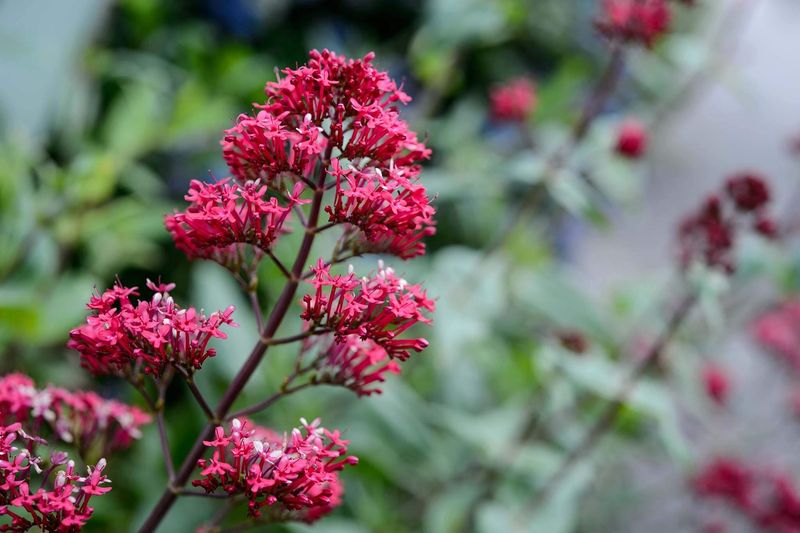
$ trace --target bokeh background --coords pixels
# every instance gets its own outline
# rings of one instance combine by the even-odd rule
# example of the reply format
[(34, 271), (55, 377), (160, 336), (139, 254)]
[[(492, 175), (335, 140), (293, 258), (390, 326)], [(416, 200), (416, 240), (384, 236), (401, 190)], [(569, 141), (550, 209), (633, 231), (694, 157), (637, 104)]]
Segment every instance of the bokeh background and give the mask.
[[(210, 310), (236, 304), (239, 327), (200, 374), (203, 389), (215, 400), (248, 353), (256, 324), (237, 286), (216, 264), (190, 263), (173, 248), (161, 218), (179, 204), (190, 180), (226, 175), (218, 140), (239, 113), (248, 112), (278, 68), (302, 63), (311, 48), (329, 48), (353, 57), (375, 50), (378, 62), (415, 98), (404, 116), (435, 151), (422, 180), (436, 197), (438, 230), (425, 257), (394, 266), (439, 299), (428, 351), (410, 361), (379, 397), (357, 399), (346, 390), (315, 390), (286, 399), (257, 420), (277, 428), (293, 427), (297, 418), (321, 416), (327, 425), (344, 429), (361, 464), (345, 473), (345, 504), (314, 528), (323, 531), (508, 531), (532, 494), (584, 432), (641, 346), (660, 331), (675, 272), (673, 237), (678, 220), (731, 172), (754, 168), (773, 179), (778, 213), (791, 218), (799, 163), (789, 144), (800, 128), (799, 5), (795, 0), (699, 0), (693, 8), (676, 8), (672, 32), (652, 50), (632, 49), (620, 87), (560, 178), (495, 253), (485, 255), (524, 191), (536, 185), (547, 153), (564, 138), (609, 54), (591, 23), (599, 4), (593, 0), (211, 0), (160, 2), (156, 0), (5, 0), (0, 12), (0, 371), (24, 370), (41, 383), (94, 388), (108, 396), (138, 401), (120, 382), (91, 380), (64, 346), (69, 330), (80, 322), (92, 287), (107, 287), (117, 275), (129, 285), (157, 275), (177, 283), (180, 301)], [(697, 500), (687, 482), (700, 463), (717, 453), (733, 454), (800, 475), (796, 448), (800, 425), (786, 403), (795, 379), (759, 349), (744, 327), (757, 314), (798, 287), (799, 254), (754, 240), (744, 243), (739, 273), (727, 283), (713, 276), (702, 280), (703, 304), (660, 365), (635, 391), (609, 438), (575, 468), (546, 505), (524, 513), (524, 531), (698, 531), (711, 520), (723, 519), (731, 531), (750, 531), (752, 526), (734, 512)], [(139, 524), (165, 484), (156, 430), (150, 427), (142, 440), (110, 465), (115, 491), (99, 500), (90, 531), (116, 531)], [(491, 87), (522, 75), (537, 83), (537, 108), (526, 125), (503, 124), (489, 116)], [(167, 413), (175, 456), (185, 454), (204, 420), (184, 389), (171, 389)], [(613, 152), (617, 126), (632, 115), (648, 124), (649, 150), (643, 160), (627, 161)], [(294, 355), (287, 349), (273, 352), (246, 390), (255, 401), (278, 387)], [(728, 368), (734, 394), (722, 409), (704, 395), (699, 368), (712, 360)], [(165, 531), (189, 531), (212, 512), (215, 503), (184, 498), (168, 516)], [(586, 353), (576, 354), (558, 340), (566, 333), (580, 333), (588, 342)], [(281, 279), (267, 267), (261, 273), (267, 302), (280, 290)], [(595, 187), (587, 187), (579, 173), (589, 170)], [(306, 526), (290, 525), (273, 529), (303, 531)], [(517, 439), (533, 416), (536, 426)], [(358, 259), (368, 271), (375, 258)]]

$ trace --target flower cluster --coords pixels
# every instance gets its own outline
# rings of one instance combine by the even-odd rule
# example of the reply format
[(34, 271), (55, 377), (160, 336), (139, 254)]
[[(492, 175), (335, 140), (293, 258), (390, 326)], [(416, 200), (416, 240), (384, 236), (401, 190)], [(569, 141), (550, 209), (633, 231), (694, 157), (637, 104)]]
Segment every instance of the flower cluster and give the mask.
[(375, 388), (375, 384), (384, 382), (387, 374), (400, 374), (401, 368), (397, 361), (391, 359), (384, 348), (371, 339), (362, 339), (357, 335), (347, 335), (340, 339), (333, 335), (311, 337), (305, 340), (302, 348), (303, 354), (316, 350), (315, 373), (312, 379), (315, 383), (325, 383), (342, 386), (351, 389), (360, 396), (366, 396), (383, 392), (380, 388)]
[(45, 427), (49, 427), (54, 435), (61, 441), (74, 444), (83, 454), (93, 450), (100, 450), (105, 454), (126, 448), (136, 439), (141, 437), (140, 427), (150, 421), (150, 416), (138, 408), (113, 400), (104, 399), (93, 392), (83, 391), (72, 392), (53, 386), (38, 389), (30, 378), (21, 374), (11, 374), (0, 378), (0, 424), (20, 423), (28, 431), (39, 433)]
[(751, 330), (756, 340), (771, 353), (782, 360), (796, 373), (800, 373), (800, 300), (792, 299), (765, 313), (756, 319), (751, 326)]
[(88, 467), (87, 475), (81, 476), (76, 471), (74, 462), (63, 452), (51, 453), (48, 464), (34, 452), (37, 445), (46, 443), (43, 439), (28, 435), (18, 422), (7, 426), (0, 426), (0, 513), (0, 517), (8, 517), (11, 523), (0, 525), (1, 531), (26, 531), (35, 527), (42, 531), (53, 532), (73, 532), (81, 529), (93, 513), (93, 508), (89, 506), (92, 497), (102, 495), (110, 491), (110, 481), (103, 473), (107, 462), (101, 458), (94, 467)]
[(648, 47), (652, 46), (658, 38), (668, 31), (671, 17), (670, 8), (666, 0), (604, 0), (601, 14), (596, 21), (596, 25), (602, 34), (611, 39), (640, 43)]
[(137, 287), (127, 288), (118, 283), (112, 288), (91, 298), (88, 307), (92, 312), (84, 325), (72, 330), (68, 346), (80, 353), (82, 365), (95, 375), (116, 373), (128, 376), (140, 367), (146, 373), (159, 377), (169, 364), (190, 372), (198, 369), (207, 358), (215, 356), (215, 350), (208, 346), (212, 338), (227, 338), (219, 328), (224, 325), (235, 325), (231, 318), (234, 308), (230, 307), (207, 316), (193, 308), (180, 308), (169, 294), (175, 284), (152, 283), (149, 279), (146, 284), (154, 293), (150, 300), (131, 301), (131, 297), (138, 296)]
[(617, 153), (623, 157), (630, 159), (637, 159), (641, 157), (646, 150), (647, 144), (647, 132), (643, 124), (637, 120), (633, 119), (628, 119), (621, 124), (617, 133), (617, 137), (615, 149)]
[(523, 77), (514, 79), (493, 88), (490, 93), (490, 107), (492, 116), (497, 120), (504, 121), (514, 121), (525, 122), (535, 110), (537, 100), (535, 84), (529, 79)]
[[(309, 63), (296, 69), (285, 69), (282, 78), (266, 85), (267, 104), (260, 105), (256, 117), (241, 116), (235, 127), (227, 131), (222, 143), (224, 157), (233, 176), (242, 184), (258, 180), (270, 189), (259, 189), (260, 194), (294, 184), (293, 198), (298, 198), (304, 187), (329, 189), (335, 179), (336, 195), (333, 205), (326, 208), (331, 223), (344, 223), (346, 232), (360, 231), (360, 236), (343, 240), (357, 254), (368, 252), (384, 252), (407, 258), (424, 253), (423, 238), (434, 233), (433, 208), (419, 179), (419, 162), (431, 156), (429, 151), (400, 117), (397, 103), (406, 104), (410, 99), (387, 75), (372, 66), (372, 53), (359, 60), (350, 60), (326, 50), (311, 52)], [(207, 227), (207, 241), (229, 241), (225, 227)], [(168, 224), (177, 242), (187, 249), (181, 226), (175, 231), (175, 222), (170, 219)], [(216, 259), (217, 250), (205, 250), (205, 255), (190, 247), (189, 255)], [(245, 242), (259, 239), (252, 237)]]
[(757, 233), (769, 238), (775, 237), (776, 231), (774, 221), (766, 212), (770, 197), (766, 181), (758, 175), (745, 173), (736, 175), (728, 179), (721, 194), (708, 196), (698, 212), (687, 217), (681, 222), (678, 232), (679, 258), (681, 265), (685, 268), (695, 261), (700, 261), (712, 268), (718, 268), (729, 273), (735, 271), (735, 261), (733, 256), (737, 235), (743, 224)]
[(404, 259), (424, 254), (425, 246), (421, 239), (434, 233), (433, 208), (430, 204), (424, 187), (418, 183), (419, 170), (414, 167), (397, 167), (392, 164), (386, 172), (378, 168), (368, 168), (361, 170), (351, 166), (346, 169), (340, 167), (339, 160), (333, 159), (331, 174), (336, 178), (336, 193), (333, 203), (324, 209), (329, 213), (331, 222), (351, 224), (361, 230), (363, 237), (360, 242), (352, 243), (350, 247), (356, 252), (390, 253)]
[(377, 273), (369, 278), (357, 279), (352, 272), (345, 275), (331, 275), (329, 266), (320, 260), (313, 270), (313, 278), (309, 281), (315, 288), (314, 294), (304, 295), (303, 302), (305, 309), (301, 318), (312, 323), (315, 327), (330, 330), (340, 342), (350, 335), (355, 335), (364, 340), (370, 340), (385, 350), (389, 357), (404, 360), (408, 359), (411, 350), (419, 352), (429, 344), (425, 339), (399, 339), (399, 335), (417, 323), (431, 323), (425, 313), (435, 310), (435, 305), (420, 286), (408, 284), (405, 280), (396, 276), (391, 268), (384, 268), (381, 262)]
[(722, 500), (740, 511), (762, 530), (769, 531), (800, 531), (800, 493), (789, 477), (784, 474), (753, 467), (731, 458), (717, 458), (703, 468), (693, 481), (693, 485), (698, 494)]
[(228, 432), (221, 426), (217, 427), (213, 439), (203, 443), (213, 450), (212, 458), (198, 460), (201, 478), (192, 482), (194, 486), (202, 487), (208, 494), (220, 490), (230, 495), (241, 494), (248, 498), (250, 516), (278, 521), (291, 519), (312, 522), (327, 513), (340, 502), (342, 490), (337, 474), (346, 465), (357, 464), (357, 458), (346, 455), (348, 441), (342, 440), (339, 431), (329, 431), (319, 426), (319, 419), (309, 423), (301, 419), (302, 428), (296, 428), (287, 436), (280, 436), (268, 429), (254, 426), (249, 422), (233, 419)]
[(185, 198), (191, 205), (184, 211), (165, 217), (165, 225), (172, 235), (177, 248), (190, 258), (212, 259), (231, 268), (241, 254), (236, 245), (249, 244), (263, 251), (270, 250), (277, 238), (284, 232), (287, 219), (293, 208), (308, 201), (300, 198), (303, 188), (301, 183), (296, 183), (291, 194), (287, 194), (285, 205), (281, 205), (276, 197), (267, 198), (267, 187), (258, 180), (246, 182), (242, 185), (224, 180), (211, 184), (193, 180)]

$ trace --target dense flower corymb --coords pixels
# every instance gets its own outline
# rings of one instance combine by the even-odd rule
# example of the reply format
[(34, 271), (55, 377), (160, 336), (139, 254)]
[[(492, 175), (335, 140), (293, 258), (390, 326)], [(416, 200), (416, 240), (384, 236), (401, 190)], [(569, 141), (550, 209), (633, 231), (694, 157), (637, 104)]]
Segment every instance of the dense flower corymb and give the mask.
[(88, 305), (92, 312), (84, 325), (72, 330), (68, 346), (80, 352), (82, 365), (94, 374), (106, 374), (117, 373), (128, 376), (139, 364), (145, 373), (159, 376), (168, 365), (178, 366), (188, 372), (198, 369), (207, 358), (215, 356), (215, 350), (207, 345), (213, 337), (226, 338), (226, 334), (219, 329), (224, 325), (235, 325), (231, 318), (234, 309), (231, 305), (224, 311), (217, 311), (208, 316), (191, 308), (180, 308), (169, 294), (175, 284), (156, 284), (148, 280), (147, 285), (154, 293), (150, 300), (131, 301), (131, 297), (138, 296), (137, 287), (130, 288), (117, 284), (103, 293), (92, 297)]
[(357, 335), (353, 334), (338, 338), (331, 334), (305, 339), (302, 349), (304, 353), (316, 351), (314, 382), (338, 385), (351, 389), (360, 396), (366, 396), (383, 392), (375, 386), (385, 381), (387, 374), (400, 374), (401, 368), (397, 361), (392, 359), (384, 348), (371, 339), (362, 339)]
[(314, 275), (310, 282), (315, 288), (315, 293), (304, 296), (303, 301), (305, 309), (301, 317), (317, 327), (331, 330), (340, 342), (350, 335), (355, 335), (365, 340), (370, 339), (383, 348), (390, 357), (406, 361), (412, 350), (418, 352), (428, 346), (426, 339), (401, 339), (397, 337), (418, 322), (431, 323), (426, 314), (435, 310), (435, 303), (427, 297), (426, 293), (419, 285), (412, 285), (394, 274), (393, 270), (380, 265), (376, 274), (369, 278), (357, 279), (352, 272), (345, 275), (331, 275), (329, 266), (320, 261), (313, 270)]
[(342, 440), (338, 431), (329, 431), (319, 426), (319, 420), (308, 423), (301, 419), (302, 428), (295, 428), (290, 435), (280, 436), (271, 430), (252, 425), (249, 421), (233, 419), (227, 432), (222, 426), (217, 427), (213, 439), (203, 443), (214, 450), (211, 459), (200, 459), (197, 464), (202, 478), (194, 481), (192, 485), (201, 487), (210, 493), (219, 490), (231, 495), (242, 494), (249, 500), (249, 514), (254, 517), (268, 518), (275, 521), (294, 520), (314, 521), (328, 512), (340, 502), (342, 491), (337, 473), (345, 466), (356, 464), (357, 458), (346, 455), (348, 441)]
[(525, 122), (534, 111), (536, 106), (536, 86), (529, 78), (517, 78), (495, 87), (490, 91), (490, 105), (492, 116), (497, 120)]
[(242, 185), (224, 180), (211, 184), (193, 180), (185, 199), (191, 204), (185, 211), (166, 216), (165, 224), (172, 235), (177, 247), (189, 257), (215, 260), (230, 267), (237, 262), (240, 255), (236, 245), (249, 244), (263, 251), (270, 250), (279, 235), (286, 231), (285, 225), (293, 207), (308, 202), (301, 199), (302, 184), (296, 184), (291, 194), (287, 195), (283, 206), (276, 197), (266, 197), (267, 186), (258, 181), (249, 181)]
[(104, 399), (92, 392), (84, 391), (71, 392), (61, 388), (50, 386), (38, 390), (30, 378), (21, 374), (11, 374), (0, 378), (0, 424), (21, 423), (24, 429), (38, 434), (47, 426), (60, 441), (74, 444), (83, 454), (98, 450), (107, 453), (126, 448), (136, 439), (141, 437), (141, 427), (150, 421), (150, 416), (139, 409), (114, 400)]
[(79, 532), (94, 512), (89, 504), (92, 497), (103, 495), (111, 490), (110, 481), (103, 473), (107, 462), (101, 458), (94, 467), (87, 467), (87, 475), (79, 475), (73, 462), (62, 452), (53, 452), (47, 463), (35, 453), (36, 446), (46, 444), (44, 440), (27, 434), (22, 429), (20, 423), (0, 427), (0, 513), (0, 517), (8, 517), (11, 521), (0, 525), (1, 531), (26, 531), (35, 527), (46, 532)]
[(734, 249), (738, 233), (748, 227), (753, 231), (769, 238), (775, 237), (775, 224), (767, 212), (769, 197), (769, 190), (765, 180), (753, 174), (739, 174), (728, 179), (721, 194), (708, 197), (702, 205), (699, 211), (685, 218), (680, 224), (678, 232), (679, 258), (681, 265), (685, 268), (695, 261), (699, 261), (712, 268), (718, 268), (730, 273), (735, 270)]

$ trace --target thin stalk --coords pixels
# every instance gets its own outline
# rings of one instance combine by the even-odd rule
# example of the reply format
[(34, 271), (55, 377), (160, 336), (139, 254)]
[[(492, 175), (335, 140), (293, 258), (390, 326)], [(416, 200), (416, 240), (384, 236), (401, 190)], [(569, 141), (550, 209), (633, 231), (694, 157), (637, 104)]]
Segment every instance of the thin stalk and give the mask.
[[(285, 285), (268, 318), (250, 355), (229, 386), (219, 403), (215, 412), (215, 420), (222, 420), (226, 418), (232, 406), (259, 365), (267, 351), (268, 345), (264, 341), (272, 338), (277, 331), (293, 301), (298, 288), (300, 277), (307, 262), (316, 234), (314, 230), (318, 223), (324, 192), (324, 184), (333, 146), (329, 144), (320, 165), (317, 178), (305, 233), (291, 270), (292, 275)], [(199, 434), (192, 448), (182, 462), (172, 486), (166, 489), (140, 528), (140, 532), (150, 532), (156, 529), (177, 499), (178, 493), (175, 489), (182, 487), (186, 484), (195, 468), (198, 459), (202, 457), (206, 449), (204, 441), (209, 439), (216, 425), (211, 420)]]

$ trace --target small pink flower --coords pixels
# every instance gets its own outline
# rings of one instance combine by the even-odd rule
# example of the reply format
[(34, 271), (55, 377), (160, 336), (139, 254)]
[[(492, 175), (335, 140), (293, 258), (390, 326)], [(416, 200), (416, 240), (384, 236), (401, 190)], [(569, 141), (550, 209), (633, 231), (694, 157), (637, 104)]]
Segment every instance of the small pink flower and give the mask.
[(493, 88), (490, 93), (490, 104), (492, 116), (497, 120), (506, 121), (516, 121), (525, 122), (535, 110), (537, 100), (535, 84), (528, 78), (521, 77), (506, 82)]
[(758, 342), (772, 354), (784, 362), (796, 373), (800, 373), (800, 301), (793, 299), (789, 299), (775, 308), (763, 314), (753, 322), (750, 329), (757, 342)]
[(659, 37), (668, 31), (671, 17), (669, 4), (664, 0), (604, 0), (602, 6), (602, 12), (596, 20), (596, 25), (602, 34), (611, 39), (619, 39), (623, 41), (640, 43), (647, 47), (651, 47)]
[(643, 124), (637, 120), (629, 119), (622, 123), (617, 133), (616, 152), (622, 156), (631, 159), (638, 159), (645, 153), (647, 146), (647, 132)]

